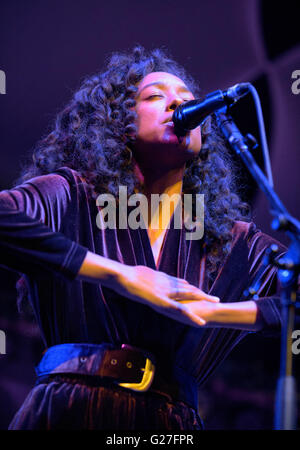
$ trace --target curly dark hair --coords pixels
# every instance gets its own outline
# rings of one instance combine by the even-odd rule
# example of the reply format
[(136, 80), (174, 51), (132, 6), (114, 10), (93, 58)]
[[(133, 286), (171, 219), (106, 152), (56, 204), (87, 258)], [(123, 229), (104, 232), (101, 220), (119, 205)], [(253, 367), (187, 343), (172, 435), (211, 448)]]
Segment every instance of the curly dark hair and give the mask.
[[(53, 131), (40, 141), (34, 150), (33, 161), (26, 168), (21, 178), (23, 181), (38, 175), (50, 173), (63, 166), (75, 169), (85, 180), (90, 189), (91, 195), (107, 192), (117, 196), (119, 185), (127, 186), (129, 196), (137, 187), (141, 187), (135, 173), (130, 150), (134, 144), (136, 129), (135, 96), (140, 81), (151, 72), (161, 71), (170, 73), (182, 79), (195, 96), (199, 96), (200, 90), (194, 79), (161, 48), (148, 52), (142, 46), (136, 46), (132, 51), (125, 53), (114, 53), (107, 62), (105, 70), (86, 78), (69, 103), (57, 117)], [(205, 195), (205, 232), (203, 242), (211, 274), (215, 272), (220, 262), (229, 251), (232, 238), (232, 229), (235, 220), (248, 220), (248, 209), (235, 192), (235, 178), (227, 148), (219, 135), (214, 119), (210, 116), (202, 126), (202, 148), (198, 156), (187, 163), (183, 183), (183, 193), (201, 193)]]

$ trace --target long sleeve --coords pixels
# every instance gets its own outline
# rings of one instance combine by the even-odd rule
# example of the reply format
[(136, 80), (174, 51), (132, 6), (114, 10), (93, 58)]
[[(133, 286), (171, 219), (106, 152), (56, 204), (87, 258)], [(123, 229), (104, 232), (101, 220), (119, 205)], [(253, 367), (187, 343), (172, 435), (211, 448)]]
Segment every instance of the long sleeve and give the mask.
[[(246, 300), (243, 296), (244, 291), (252, 284), (263, 263), (264, 252), (271, 244), (278, 243), (280, 256), (286, 252), (286, 248), (271, 237), (258, 230), (254, 223), (249, 223), (238, 221), (234, 224), (232, 248), (219, 271), (209, 291), (211, 295), (219, 296), (222, 303), (232, 303)], [(178, 352), (176, 356), (178, 365), (186, 370), (196, 381), (198, 387), (202, 385), (241, 340), (251, 332), (227, 327), (210, 327), (199, 329), (188, 326), (182, 333), (178, 342)], [(281, 314), (280, 291), (277, 279), (277, 268), (269, 266), (265, 269), (263, 282), (259, 291), (259, 298), (256, 302), (263, 327), (259, 333), (263, 336), (278, 334), (281, 328)], [(194, 243), (194, 250), (190, 258), (191, 266), (195, 264), (197, 253), (196, 245)], [(201, 287), (206, 288), (205, 279)]]
[(69, 184), (66, 178), (58, 174), (51, 174), (35, 178), (13, 189), (0, 192), (0, 264), (6, 267), (28, 275), (50, 271), (72, 279), (76, 276), (86, 254), (87, 249), (66, 237), (59, 232), (62, 221), (68, 213), (68, 205), (73, 201)]
[[(259, 297), (256, 301), (259, 316), (263, 323), (263, 332), (271, 332), (278, 331), (281, 326), (281, 311), (280, 286), (277, 275), (277, 269), (269, 265), (264, 271), (261, 286), (258, 292)], [(249, 253), (248, 257), (249, 265), (249, 274), (250, 282), (252, 283), (256, 276), (263, 262), (265, 251), (269, 246), (275, 243), (279, 249), (279, 253), (278, 258), (284, 254), (287, 250), (284, 246), (256, 228), (254, 224), (251, 224), (248, 237)]]

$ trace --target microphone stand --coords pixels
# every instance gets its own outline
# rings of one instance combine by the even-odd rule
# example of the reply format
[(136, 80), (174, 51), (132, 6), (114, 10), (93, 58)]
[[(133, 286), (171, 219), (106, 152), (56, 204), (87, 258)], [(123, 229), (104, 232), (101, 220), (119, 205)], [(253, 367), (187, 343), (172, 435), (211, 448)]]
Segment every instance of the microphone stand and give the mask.
[[(243, 136), (229, 115), (225, 114), (226, 107), (215, 114), (219, 128), (233, 149), (241, 158), (260, 188), (266, 196), (270, 204), (270, 212), (274, 217), (271, 225), (273, 229), (283, 231), (288, 235), (290, 242), (287, 253), (283, 256), (275, 260), (276, 248), (268, 248), (265, 264), (270, 262), (278, 268), (278, 277), (281, 289), (282, 322), (281, 337), (280, 370), (276, 391), (274, 428), (280, 430), (295, 430), (297, 425), (297, 404), (296, 383), (292, 373), (292, 335), (295, 319), (295, 311), (297, 298), (297, 283), (300, 272), (300, 222), (290, 215), (271, 186), (267, 178), (257, 164), (249, 150), (253, 148), (256, 142), (252, 135)], [(262, 280), (255, 280), (254, 287), (248, 290), (246, 294), (256, 294)], [(258, 277), (262, 277), (261, 270)], [(258, 298), (257, 295), (252, 298)]]

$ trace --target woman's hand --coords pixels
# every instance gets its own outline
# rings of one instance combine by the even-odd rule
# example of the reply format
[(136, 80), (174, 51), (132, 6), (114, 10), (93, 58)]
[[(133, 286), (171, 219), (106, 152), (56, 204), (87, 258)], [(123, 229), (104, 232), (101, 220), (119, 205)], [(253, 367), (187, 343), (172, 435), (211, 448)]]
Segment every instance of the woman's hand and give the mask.
[(78, 273), (77, 279), (101, 284), (114, 290), (121, 295), (137, 302), (147, 305), (159, 313), (185, 324), (193, 326), (203, 326), (206, 322), (197, 311), (192, 310), (196, 305), (185, 304), (181, 302), (188, 301), (204, 301), (208, 303), (215, 304), (220, 300), (216, 297), (210, 296), (194, 286), (190, 284), (185, 280), (170, 276), (162, 272), (154, 270), (145, 266), (129, 266), (93, 253), (88, 252)]
[(201, 315), (198, 310), (194, 308), (194, 303), (201, 303), (214, 304), (220, 301), (218, 298), (209, 295), (189, 283), (185, 280), (170, 276), (162, 272), (156, 271), (144, 266), (124, 266), (119, 275), (118, 280), (115, 286), (111, 286), (116, 292), (132, 300), (149, 306), (156, 311), (168, 317), (191, 326), (201, 326), (205, 325), (206, 321)]
[(189, 311), (205, 320), (208, 327), (218, 327), (252, 331), (260, 331), (263, 327), (263, 323), (262, 319), (258, 314), (258, 310), (256, 302), (251, 300), (242, 302), (214, 303), (204, 300), (205, 301), (181, 300), (179, 303), (187, 307)]
[(200, 301), (190, 300), (182, 300), (178, 302), (187, 307), (191, 313), (197, 316), (202, 318), (206, 324), (215, 325), (216, 327), (219, 314), (219, 311), (223, 308), (223, 304), (209, 301), (205, 300)]
[(190, 326), (217, 326), (254, 331), (261, 329), (263, 325), (261, 317), (257, 315), (258, 309), (256, 303), (251, 301), (228, 303), (220, 303), (217, 297), (210, 296), (186, 281), (149, 268), (145, 266), (129, 266), (87, 251), (86, 256), (78, 273), (77, 279), (95, 283), (100, 283), (107, 287), (132, 300), (147, 305), (159, 313)]

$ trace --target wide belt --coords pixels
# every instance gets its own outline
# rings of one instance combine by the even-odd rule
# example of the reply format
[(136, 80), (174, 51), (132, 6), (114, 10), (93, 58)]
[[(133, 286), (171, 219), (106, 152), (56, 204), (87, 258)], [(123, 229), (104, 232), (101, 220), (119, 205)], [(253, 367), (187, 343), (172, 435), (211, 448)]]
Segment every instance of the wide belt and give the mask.
[(35, 368), (38, 378), (55, 375), (69, 374), (100, 377), (104, 380), (109, 380), (113, 383), (133, 391), (141, 392), (150, 391), (165, 394), (175, 400), (182, 400), (197, 410), (197, 393), (194, 384), (188, 379), (184, 373), (179, 373), (176, 378), (171, 375), (158, 366), (155, 356), (149, 352), (126, 344), (116, 347), (115, 345), (106, 343), (102, 344), (70, 343), (51, 346), (44, 353), (40, 362)]

